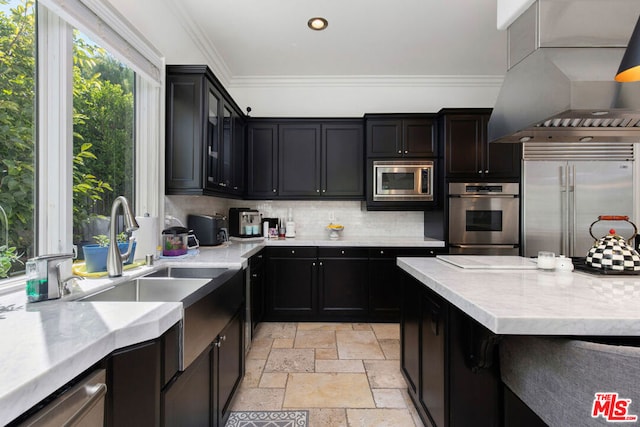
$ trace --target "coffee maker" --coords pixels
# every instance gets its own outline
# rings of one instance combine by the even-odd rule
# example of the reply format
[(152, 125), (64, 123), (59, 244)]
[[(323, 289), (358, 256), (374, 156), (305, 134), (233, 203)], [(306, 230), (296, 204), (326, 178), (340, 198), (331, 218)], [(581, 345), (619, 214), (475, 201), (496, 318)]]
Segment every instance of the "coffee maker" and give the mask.
[(235, 237), (257, 237), (262, 236), (262, 215), (258, 210), (247, 208), (229, 208), (229, 235)]

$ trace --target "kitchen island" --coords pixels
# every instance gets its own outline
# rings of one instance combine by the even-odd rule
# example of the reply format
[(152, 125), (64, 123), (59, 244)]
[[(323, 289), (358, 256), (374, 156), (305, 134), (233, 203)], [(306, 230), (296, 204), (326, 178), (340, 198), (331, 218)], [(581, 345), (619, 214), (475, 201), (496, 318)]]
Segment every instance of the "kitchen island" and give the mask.
[(593, 276), (587, 273), (542, 271), (526, 266), (521, 268), (462, 268), (437, 258), (398, 258), (398, 266), (408, 274), (403, 282), (402, 367), (412, 397), (423, 419), (439, 426), (465, 424), (458, 418), (463, 406), (473, 417), (482, 417), (486, 425), (517, 425), (535, 418), (533, 425), (607, 425), (607, 411), (601, 407), (592, 415), (596, 393), (618, 393), (621, 399), (631, 399), (628, 415), (634, 417), (640, 413), (640, 308), (640, 276)]
[(76, 281), (71, 294), (62, 299), (31, 304), (27, 303), (23, 283), (14, 291), (0, 296), (0, 335), (2, 339), (0, 352), (0, 425), (5, 425), (66, 384), (115, 350), (159, 337), (184, 317), (182, 303), (174, 302), (76, 302), (77, 299), (167, 266), (186, 267), (205, 267), (243, 269), (248, 265), (248, 258), (268, 246), (327, 246), (404, 247), (443, 248), (445, 242), (423, 238), (363, 238), (332, 240), (318, 236), (306, 238), (238, 242), (200, 249), (197, 255), (172, 259), (163, 257), (150, 267), (145, 266), (123, 271), (123, 277), (114, 279), (104, 278)]

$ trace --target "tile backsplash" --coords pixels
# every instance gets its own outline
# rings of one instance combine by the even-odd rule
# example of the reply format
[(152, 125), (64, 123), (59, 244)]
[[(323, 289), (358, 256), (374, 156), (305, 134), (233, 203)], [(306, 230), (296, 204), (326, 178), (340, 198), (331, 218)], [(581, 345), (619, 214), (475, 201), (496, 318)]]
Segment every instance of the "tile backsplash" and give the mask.
[(331, 222), (338, 223), (344, 226), (342, 233), (343, 237), (379, 237), (384, 236), (403, 237), (430, 236), (430, 231), (425, 229), (424, 213), (420, 211), (367, 211), (359, 201), (258, 201), (234, 200), (204, 196), (165, 196), (165, 216), (176, 218), (186, 225), (187, 214), (206, 214), (221, 213), (227, 215), (230, 207), (245, 207), (259, 210), (266, 217), (286, 218), (291, 207), (296, 225), (296, 236), (301, 237), (307, 237), (314, 238), (329, 234), (325, 227)]

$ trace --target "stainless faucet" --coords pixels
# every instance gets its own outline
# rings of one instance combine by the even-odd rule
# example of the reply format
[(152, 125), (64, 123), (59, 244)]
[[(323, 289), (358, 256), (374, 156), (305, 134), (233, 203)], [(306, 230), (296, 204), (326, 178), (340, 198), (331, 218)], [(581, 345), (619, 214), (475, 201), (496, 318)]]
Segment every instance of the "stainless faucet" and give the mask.
[(110, 223), (110, 241), (107, 258), (107, 270), (109, 277), (118, 277), (122, 275), (123, 267), (123, 260), (127, 259), (130, 255), (134, 238), (130, 236), (127, 252), (123, 254), (120, 253), (117, 243), (116, 226), (116, 218), (118, 207), (122, 205), (125, 227), (125, 231), (128, 233), (132, 231), (137, 230), (139, 226), (135, 219), (134, 215), (129, 206), (127, 199), (123, 196), (118, 196), (114, 201), (112, 205)]

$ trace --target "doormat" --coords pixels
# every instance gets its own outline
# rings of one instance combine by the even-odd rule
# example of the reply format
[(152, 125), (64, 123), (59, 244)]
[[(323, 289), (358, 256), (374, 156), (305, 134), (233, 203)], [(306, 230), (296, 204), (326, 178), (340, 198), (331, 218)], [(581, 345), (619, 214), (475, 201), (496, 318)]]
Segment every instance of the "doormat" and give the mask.
[(231, 412), (225, 427), (307, 427), (308, 423), (308, 410), (302, 410), (300, 411), (241, 411)]

